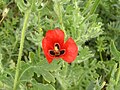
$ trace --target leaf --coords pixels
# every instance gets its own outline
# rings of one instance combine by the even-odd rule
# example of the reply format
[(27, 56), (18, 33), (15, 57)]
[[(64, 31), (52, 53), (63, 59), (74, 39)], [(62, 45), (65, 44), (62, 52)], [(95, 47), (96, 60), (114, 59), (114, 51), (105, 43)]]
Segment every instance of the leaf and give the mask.
[(55, 60), (50, 64), (48, 64), (48, 63), (45, 59), (43, 63), (43, 61), (40, 63), (42, 68), (43, 66), (45, 70), (52, 72), (59, 70), (61, 66), (58, 62), (59, 62), (59, 60)]
[(38, 67), (34, 67), (34, 72), (38, 73), (36, 74), (38, 75), (42, 75), (45, 80), (49, 83), (51, 82), (55, 83), (55, 77), (48, 71), (43, 68), (45, 67), (36, 66)]
[(48, 84), (37, 83), (37, 82), (33, 80), (32, 82), (33, 86), (34, 87), (30, 90), (55, 90), (55, 89), (52, 85)]
[(87, 90), (94, 90), (94, 86), (95, 86), (93, 82), (91, 81), (87, 88)]
[(76, 62), (80, 63), (90, 59), (90, 58), (94, 56), (95, 55), (91, 52), (93, 51), (90, 51), (88, 47), (83, 47), (85, 48), (80, 47), (79, 57), (78, 55)]
[(21, 65), (22, 68), (20, 72), (21, 73), (20, 78), (21, 81), (27, 81), (31, 80), (34, 75), (34, 71), (37, 75), (41, 76), (39, 75), (42, 75), (44, 79), (45, 80), (49, 83), (51, 82), (55, 83), (55, 77), (49, 72), (50, 71), (44, 68), (46, 66), (40, 66), (39, 64), (35, 65), (33, 65), (29, 63), (27, 63), (21, 62), (22, 67)]
[(58, 73), (57, 72), (55, 76), (57, 80), (60, 84), (63, 89), (64, 90), (66, 90), (68, 86), (70, 86), (68, 82), (67, 83), (68, 80), (60, 74)]
[(29, 36), (26, 38), (35, 44), (35, 45), (39, 45), (41, 43), (43, 36), (42, 37), (43, 33), (42, 31), (36, 32), (35, 30), (33, 35), (33, 32), (30, 32), (30, 36)]
[[(0, 81), (1, 81), (3, 85), (3, 89), (8, 90), (12, 90), (12, 87), (14, 79), (12, 74), (14, 74), (12, 70), (11, 72), (9, 68), (7, 70), (6, 68), (6, 72), (5, 70), (3, 74), (0, 74)], [(1, 89), (1, 88), (0, 87), (0, 89)]]
[(109, 84), (107, 86), (106, 90), (116, 90), (114, 88), (116, 84), (115, 80), (115, 76), (117, 68), (117, 62), (113, 67), (113, 68), (110, 74)]
[(114, 41), (111, 41), (110, 47), (110, 51), (117, 61), (120, 61), (120, 53), (116, 48), (115, 43), (114, 45)]
[(32, 61), (32, 59), (33, 61), (35, 56), (33, 52), (29, 52), (29, 59), (31, 63)]
[(27, 81), (31, 80), (31, 79), (34, 74), (34, 66), (31, 65), (22, 61), (21, 63), (21, 67), (22, 67), (20, 71), (20, 75), (19, 79), (22, 81), (23, 79), (23, 81)]
[(55, 77), (49, 72), (45, 70), (44, 69), (41, 73), (43, 77), (46, 81), (50, 83), (51, 82), (55, 83)]
[[(29, 4), (28, 0), (27, 1), (25, 0), (16, 0), (14, 1), (18, 4), (17, 5), (21, 12), (23, 12), (29, 8), (30, 6), (30, 2)], [(25, 1), (26, 1), (26, 2), (25, 3)]]

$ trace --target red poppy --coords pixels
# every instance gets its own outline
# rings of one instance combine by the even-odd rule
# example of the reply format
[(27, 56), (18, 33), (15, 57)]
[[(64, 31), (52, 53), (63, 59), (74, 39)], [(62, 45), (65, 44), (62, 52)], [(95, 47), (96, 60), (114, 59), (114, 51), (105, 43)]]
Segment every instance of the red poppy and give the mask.
[(61, 58), (65, 61), (69, 63), (70, 63), (75, 60), (76, 57), (78, 53), (78, 48), (76, 44), (72, 38), (69, 38), (65, 43), (64, 40), (64, 32), (61, 30), (57, 28), (53, 30), (49, 30), (47, 31), (45, 36), (42, 41), (42, 45), (44, 53), (49, 63), (51, 63), (53, 59), (60, 58)]

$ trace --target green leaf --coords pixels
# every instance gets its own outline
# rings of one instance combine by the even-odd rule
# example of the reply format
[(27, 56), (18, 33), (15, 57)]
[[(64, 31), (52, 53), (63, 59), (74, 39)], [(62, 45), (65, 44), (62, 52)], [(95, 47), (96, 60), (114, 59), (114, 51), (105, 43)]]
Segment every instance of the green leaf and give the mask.
[(80, 47), (80, 51), (79, 54), (81, 55), (78, 56), (76, 61), (74, 62), (80, 63), (90, 59), (90, 58), (94, 56), (95, 55), (91, 52), (93, 51), (90, 51), (88, 47), (83, 47), (85, 48)]
[(43, 77), (46, 81), (50, 83), (51, 82), (55, 83), (55, 79), (53, 75), (49, 72), (43, 69), (41, 73)]
[(48, 64), (48, 63), (45, 59), (43, 63), (43, 60), (41, 63), (40, 61), (41, 67), (42, 67), (46, 70), (52, 72), (59, 70), (61, 66), (62, 65), (58, 64), (59, 60), (52, 60), (54, 61), (50, 64)]
[(33, 52), (29, 52), (29, 59), (31, 63), (32, 61), (33, 59), (34, 61), (34, 56), (35, 56)]
[(92, 82), (90, 82), (89, 87), (88, 85), (87, 90), (94, 90), (94, 88), (95, 84)]
[(116, 84), (115, 79), (116, 74), (115, 76), (117, 69), (117, 62), (113, 67), (113, 68), (110, 75), (109, 84), (107, 86), (106, 90), (116, 90), (114, 88)]
[(55, 83), (55, 77), (48, 71), (44, 69), (44, 67), (37, 66), (39, 67), (34, 67), (34, 73), (35, 71), (38, 75), (42, 75), (45, 80), (49, 83), (51, 82)]
[(30, 32), (30, 36), (29, 36), (26, 38), (35, 44), (35, 45), (39, 45), (41, 43), (43, 36), (42, 37), (43, 33), (42, 31), (37, 31), (39, 32), (34, 31), (34, 35), (33, 32)]
[(28, 81), (31, 80), (31, 79), (34, 74), (34, 66), (31, 65), (27, 63), (23, 62), (21, 62), (21, 68), (22, 66), (20, 73), (20, 78), (19, 79), (24, 81)]
[(49, 83), (51, 82), (55, 83), (55, 77), (49, 72), (50, 71), (44, 68), (46, 66), (40, 66), (39, 64), (35, 65), (33, 65), (29, 63), (27, 63), (21, 62), (22, 67), (21, 65), (22, 68), (20, 72), (21, 73), (20, 78), (20, 80), (24, 81), (28, 81), (31, 80), (34, 74), (34, 71), (37, 75), (41, 76), (39, 75), (42, 75), (44, 79), (45, 80)]
[(114, 45), (114, 41), (111, 41), (110, 48), (110, 50), (112, 54), (118, 62), (119, 60), (120, 62), (120, 53), (116, 48), (115, 43)]
[(33, 86), (34, 87), (30, 89), (33, 90), (55, 90), (55, 89), (52, 85), (48, 84), (37, 83), (37, 82), (33, 80), (32, 82)]
[[(26, 10), (30, 9), (30, 7), (34, 4), (35, 0), (16, 0), (14, 1), (18, 4), (17, 5), (21, 12), (25, 12)], [(33, 7), (32, 6), (32, 8), (33, 8)]]

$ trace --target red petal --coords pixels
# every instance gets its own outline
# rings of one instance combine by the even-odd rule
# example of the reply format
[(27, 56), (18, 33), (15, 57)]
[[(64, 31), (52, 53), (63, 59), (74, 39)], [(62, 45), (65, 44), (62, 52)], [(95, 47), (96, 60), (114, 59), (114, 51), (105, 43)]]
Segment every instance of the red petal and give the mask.
[(62, 59), (69, 63), (70, 63), (75, 60), (76, 57), (78, 53), (78, 48), (76, 44), (72, 38), (69, 38), (64, 45), (64, 47), (66, 50), (65, 54), (62, 56)]
[(64, 42), (64, 32), (61, 30), (57, 28), (53, 30), (49, 30), (46, 32), (46, 36), (45, 36), (48, 40), (53, 42), (53, 45), (55, 43), (59, 43), (61, 46)]
[(42, 46), (44, 53), (45, 56), (48, 62), (51, 63), (53, 59), (54, 58), (50, 56), (48, 52), (48, 50), (52, 49), (53, 47), (52, 45), (51, 47), (51, 42), (49, 42), (45, 37), (42, 41)]

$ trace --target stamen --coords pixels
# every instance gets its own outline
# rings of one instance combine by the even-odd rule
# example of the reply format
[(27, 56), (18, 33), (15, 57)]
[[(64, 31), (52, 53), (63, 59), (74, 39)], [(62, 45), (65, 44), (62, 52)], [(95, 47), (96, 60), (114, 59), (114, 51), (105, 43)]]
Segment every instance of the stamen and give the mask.
[(56, 51), (60, 50), (60, 45), (57, 43), (55, 43), (54, 46), (54, 50)]
[(56, 45), (54, 48), (55, 51), (59, 51), (58, 47)]

